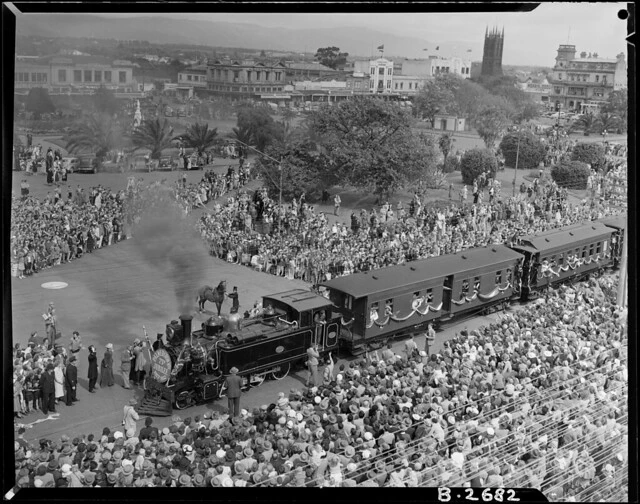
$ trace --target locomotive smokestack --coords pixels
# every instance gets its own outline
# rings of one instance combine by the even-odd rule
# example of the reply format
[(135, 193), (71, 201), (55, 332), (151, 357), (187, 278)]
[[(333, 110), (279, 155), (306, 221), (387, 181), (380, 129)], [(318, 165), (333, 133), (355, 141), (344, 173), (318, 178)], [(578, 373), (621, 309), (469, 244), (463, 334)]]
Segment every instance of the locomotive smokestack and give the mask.
[(191, 330), (193, 316), (189, 315), (181, 315), (179, 318), (181, 322), (183, 331), (183, 341), (189, 341), (192, 345), (192, 338), (191, 340), (192, 335)]

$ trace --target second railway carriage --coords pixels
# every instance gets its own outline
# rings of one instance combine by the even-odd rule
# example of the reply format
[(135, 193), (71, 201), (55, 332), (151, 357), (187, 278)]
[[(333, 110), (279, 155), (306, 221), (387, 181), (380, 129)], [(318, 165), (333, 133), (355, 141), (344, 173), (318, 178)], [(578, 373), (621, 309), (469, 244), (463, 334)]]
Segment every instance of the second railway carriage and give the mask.
[(341, 322), (341, 341), (353, 354), (363, 350), (370, 344), (424, 329), (429, 322), (446, 320), (458, 315), (480, 311), (498, 303), (507, 302), (516, 293), (523, 256), (503, 245), (493, 245), (488, 247), (472, 249), (456, 254), (441, 256), (333, 279), (319, 285), (328, 289), (330, 299), (343, 315)]
[(586, 224), (579, 224), (531, 236), (523, 237), (512, 248), (522, 253), (525, 257), (522, 274), (522, 301), (535, 297), (536, 293), (547, 286), (567, 281), (574, 280), (612, 265), (615, 252), (612, 248), (612, 239), (617, 230), (600, 222), (593, 222)]

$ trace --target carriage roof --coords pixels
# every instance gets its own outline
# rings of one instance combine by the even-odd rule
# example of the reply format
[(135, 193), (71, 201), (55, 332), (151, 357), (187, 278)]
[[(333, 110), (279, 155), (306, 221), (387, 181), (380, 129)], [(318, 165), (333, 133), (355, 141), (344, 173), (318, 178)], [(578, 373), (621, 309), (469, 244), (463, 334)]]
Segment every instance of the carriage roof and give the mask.
[(601, 219), (600, 218), (597, 222), (604, 224), (605, 226), (612, 227), (618, 229), (623, 229), (623, 230), (627, 228), (627, 214), (620, 215)]
[(356, 298), (365, 297), (376, 293), (409, 286), (427, 281), (478, 269), (513, 262), (522, 257), (518, 252), (514, 251), (503, 245), (491, 245), (493, 246), (465, 250), (463, 252), (414, 261), (397, 266), (392, 266), (366, 272), (336, 278), (319, 285), (348, 294)]
[(514, 247), (520, 250), (526, 250), (535, 253), (548, 251), (560, 248), (572, 248), (571, 245), (612, 233), (612, 229), (599, 222), (592, 222), (585, 224), (578, 224), (559, 229), (553, 230), (533, 236), (526, 236), (520, 239), (521, 244)]
[(272, 300), (283, 303), (297, 311), (301, 312), (323, 308), (331, 307), (332, 305), (331, 301), (311, 291), (303, 289), (294, 289), (283, 292), (262, 297), (265, 300)]

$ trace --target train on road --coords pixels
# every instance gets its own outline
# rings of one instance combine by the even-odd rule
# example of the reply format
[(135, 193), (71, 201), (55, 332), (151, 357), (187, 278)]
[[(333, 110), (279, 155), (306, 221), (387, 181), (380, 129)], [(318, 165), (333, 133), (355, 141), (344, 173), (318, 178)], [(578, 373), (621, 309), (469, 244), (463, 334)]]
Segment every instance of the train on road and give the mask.
[(344, 349), (354, 355), (384, 346), (389, 340), (423, 332), (431, 322), (436, 325), (462, 317), (507, 308), (509, 304), (534, 299), (545, 289), (600, 273), (609, 268), (618, 268), (625, 240), (626, 215), (553, 230), (536, 235), (523, 237), (511, 246), (493, 245), (336, 278), (321, 283), (317, 290), (295, 289), (263, 297), (261, 309), (244, 319), (237, 314), (225, 317), (212, 317), (197, 330), (191, 331), (191, 316), (183, 316), (167, 325), (166, 345), (153, 353), (152, 376), (148, 378), (142, 413), (168, 415), (173, 407), (182, 409), (223, 396), (225, 379), (232, 367), (236, 367), (246, 387), (259, 386), (266, 378), (283, 379), (295, 366), (304, 365), (309, 347), (316, 343), (321, 356)]

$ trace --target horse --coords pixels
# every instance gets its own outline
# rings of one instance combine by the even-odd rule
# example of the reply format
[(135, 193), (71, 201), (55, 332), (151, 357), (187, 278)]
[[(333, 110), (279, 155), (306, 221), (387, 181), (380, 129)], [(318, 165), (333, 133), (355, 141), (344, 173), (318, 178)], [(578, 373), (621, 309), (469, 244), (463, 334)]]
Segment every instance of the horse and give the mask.
[(207, 300), (216, 304), (218, 317), (220, 314), (222, 305), (226, 291), (226, 280), (222, 280), (215, 289), (207, 285), (199, 289), (197, 298), (198, 304), (198, 308), (200, 312), (204, 311), (204, 305)]

